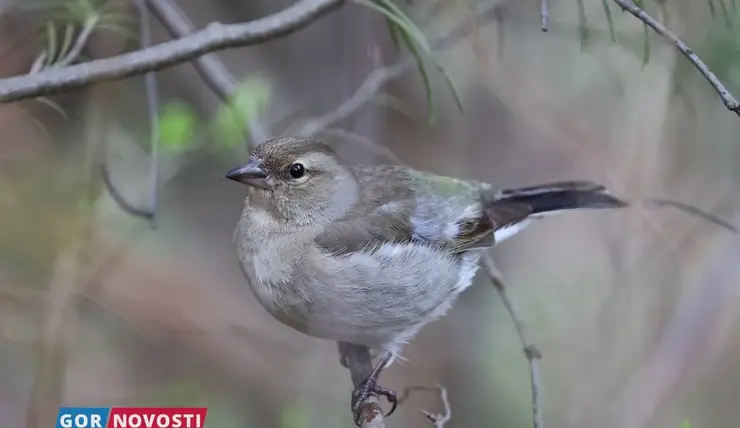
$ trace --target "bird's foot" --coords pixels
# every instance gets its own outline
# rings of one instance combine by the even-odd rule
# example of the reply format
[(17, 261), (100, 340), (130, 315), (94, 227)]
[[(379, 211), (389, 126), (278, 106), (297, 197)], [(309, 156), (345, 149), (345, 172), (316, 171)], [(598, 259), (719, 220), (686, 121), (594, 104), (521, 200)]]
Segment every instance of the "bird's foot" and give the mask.
[(390, 410), (385, 416), (386, 417), (390, 416), (396, 409), (398, 405), (398, 400), (396, 391), (383, 387), (377, 384), (377, 377), (371, 376), (356, 388), (355, 389), (352, 394), (352, 409), (355, 423), (360, 427), (360, 420), (363, 411), (362, 407), (366, 400), (372, 395), (384, 396), (392, 406)]
[(345, 369), (349, 369), (349, 362), (347, 357), (345, 356), (340, 356), (339, 362), (341, 366), (345, 368)]

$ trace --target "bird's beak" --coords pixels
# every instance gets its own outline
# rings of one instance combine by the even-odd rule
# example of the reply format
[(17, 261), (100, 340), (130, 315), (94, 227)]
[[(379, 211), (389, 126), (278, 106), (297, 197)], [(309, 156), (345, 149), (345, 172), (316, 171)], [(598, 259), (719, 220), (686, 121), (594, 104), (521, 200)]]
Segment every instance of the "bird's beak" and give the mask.
[(253, 187), (269, 190), (271, 187), (267, 181), (267, 174), (262, 167), (260, 160), (251, 160), (245, 165), (237, 167), (229, 171), (225, 175), (225, 177), (231, 180)]

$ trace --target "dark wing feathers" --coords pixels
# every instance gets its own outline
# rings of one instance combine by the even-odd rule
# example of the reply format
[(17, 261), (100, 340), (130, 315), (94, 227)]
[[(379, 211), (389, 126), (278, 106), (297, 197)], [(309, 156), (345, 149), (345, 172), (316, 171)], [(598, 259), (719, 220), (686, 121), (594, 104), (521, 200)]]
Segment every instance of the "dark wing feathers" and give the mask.
[[(359, 167), (354, 170), (361, 184), (363, 196), (355, 208), (344, 220), (334, 223), (315, 240), (319, 246), (334, 253), (346, 253), (385, 243), (399, 243), (417, 240), (445, 247), (454, 253), (493, 247), (495, 231), (515, 224), (534, 214), (573, 209), (616, 208), (628, 205), (607, 193), (603, 186), (587, 181), (565, 181), (536, 186), (492, 191), (477, 184), (409, 170), (401, 167), (383, 166), (379, 167)], [(410, 219), (418, 202), (416, 192), (424, 196), (425, 203), (434, 203), (435, 197), (448, 203), (448, 198), (458, 198), (461, 203), (474, 204), (478, 197), (483, 207), (480, 217), (457, 219), (458, 234), (450, 240), (441, 241), (434, 237), (421, 236), (415, 231)]]
[(611, 195), (607, 192), (604, 186), (586, 181), (566, 181), (516, 189), (501, 190), (496, 194), (494, 204), (511, 203), (528, 205), (531, 209), (531, 214), (534, 214), (564, 210), (585, 209), (620, 208), (628, 205), (626, 203)]
[(454, 253), (460, 253), (475, 249), (488, 248), (494, 245), (493, 233), (497, 228), (496, 223), (488, 216), (483, 216), (473, 219), (466, 219), (457, 223), (459, 231), (452, 242), (449, 245)]

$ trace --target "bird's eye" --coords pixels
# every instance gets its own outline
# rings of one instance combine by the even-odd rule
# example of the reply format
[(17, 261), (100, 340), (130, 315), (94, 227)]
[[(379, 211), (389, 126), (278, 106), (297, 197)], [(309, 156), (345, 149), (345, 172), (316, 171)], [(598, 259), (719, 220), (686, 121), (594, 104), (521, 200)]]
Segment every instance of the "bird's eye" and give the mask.
[(302, 177), (305, 173), (305, 168), (303, 164), (299, 163), (295, 163), (290, 166), (289, 172), (291, 176), (292, 177), (296, 179)]

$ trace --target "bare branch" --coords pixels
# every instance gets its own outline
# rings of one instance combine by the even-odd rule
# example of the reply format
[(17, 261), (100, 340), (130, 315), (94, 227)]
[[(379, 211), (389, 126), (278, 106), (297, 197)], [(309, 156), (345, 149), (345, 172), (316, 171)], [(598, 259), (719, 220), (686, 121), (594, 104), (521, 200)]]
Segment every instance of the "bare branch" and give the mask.
[(336, 128), (326, 128), (320, 132), (324, 134), (334, 135), (345, 139), (352, 140), (366, 147), (375, 153), (385, 157), (393, 163), (400, 165), (404, 163), (388, 148), (380, 145), (368, 138), (354, 132)]
[(614, 0), (615, 3), (649, 26), (660, 35), (673, 43), (676, 47), (699, 71), (714, 88), (727, 108), (740, 116), (740, 104), (726, 88), (716, 76), (691, 48), (690, 48), (672, 32), (657, 20), (652, 17), (639, 7), (631, 0)]
[[(229, 102), (237, 86), (237, 80), (217, 56), (211, 53), (196, 58), (193, 64), (196, 70), (209, 88), (224, 102)], [(171, 0), (146, 0), (150, 10), (173, 38), (180, 39), (190, 36), (193, 32), (195, 27), (188, 17), (178, 5)], [(250, 122), (249, 127), (252, 140), (251, 149), (258, 143), (268, 138), (268, 134), (256, 119), (242, 118)]]
[[(150, 154), (149, 189), (150, 201), (149, 199), (150, 224), (152, 228), (156, 228), (157, 197), (158, 183), (158, 155), (159, 131), (158, 126), (159, 118), (158, 114), (159, 106), (159, 93), (156, 75), (154, 72), (149, 72), (144, 75), (145, 81), (145, 88), (149, 120)], [(144, 0), (137, 0), (137, 6), (140, 17), (141, 34), (140, 35), (142, 47), (149, 47), (152, 43), (152, 36), (149, 12), (147, 8)]]
[(539, 364), (542, 355), (529, 339), (526, 329), (526, 325), (518, 313), (518, 311), (513, 302), (508, 295), (500, 273), (489, 254), (485, 254), (482, 258), (482, 262), (489, 278), (498, 291), (501, 298), (514, 323), (518, 335), (523, 346), (524, 352), (530, 367), (530, 382), (532, 397), (533, 428), (543, 428), (541, 389), (541, 384)]
[(121, 210), (131, 215), (150, 220), (154, 218), (154, 213), (150, 211), (136, 207), (131, 204), (122, 196), (113, 183), (108, 169), (106, 165), (102, 164), (100, 167), (101, 174), (104, 185), (114, 201)]
[(543, 32), (547, 32), (549, 28), (548, 22), (549, 20), (549, 14), (547, 0), (541, 0), (541, 6), (540, 10), (541, 20), (541, 29)]
[[(206, 54), (195, 59), (193, 63), (194, 67), (208, 87), (223, 101), (228, 101), (236, 86), (236, 80), (221, 61), (213, 54)], [(178, 5), (169, 0), (145, 0), (152, 13), (173, 39), (181, 39), (189, 36), (193, 33), (195, 26)]]
[(38, 73), (44, 66), (44, 62), (46, 61), (47, 55), (46, 51), (43, 51), (37, 56), (32, 65), (29, 72), (32, 75)]
[(652, 205), (658, 207), (672, 207), (688, 214), (715, 224), (734, 233), (740, 233), (740, 230), (736, 227), (728, 222), (714, 215), (702, 210), (695, 206), (677, 201), (667, 199), (655, 198), (647, 198), (642, 201), (648, 206)]
[(381, 88), (390, 81), (400, 76), (415, 64), (414, 57), (408, 56), (398, 63), (389, 67), (385, 67), (373, 70), (366, 78), (360, 86), (350, 98), (346, 100), (335, 109), (324, 115), (311, 120), (302, 127), (298, 134), (304, 136), (309, 137), (314, 135), (323, 129), (327, 128), (348, 117), (358, 110), (374, 97)]
[(345, 3), (345, 0), (302, 0), (287, 9), (264, 18), (241, 24), (227, 24), (213, 23), (204, 29), (184, 38), (159, 44), (148, 48), (110, 58), (96, 60), (62, 68), (49, 68), (34, 75), (15, 76), (0, 80), (0, 102), (8, 102), (50, 94), (104, 81), (117, 80), (155, 70), (160, 70), (198, 57), (212, 51), (234, 47), (254, 45), (287, 35), (303, 28), (315, 20)]
[[(397, 78), (417, 64), (413, 55), (408, 55), (392, 66), (377, 68), (369, 74), (351, 97), (346, 100), (333, 110), (321, 116), (308, 120), (300, 129), (297, 135), (309, 137), (315, 135), (325, 129), (333, 126), (355, 113), (372, 99), (382, 87), (392, 80)], [(464, 20), (446, 35), (438, 38), (430, 43), (434, 51), (442, 50), (450, 47), (469, 34), (465, 20)], [(481, 19), (479, 26), (495, 19), (496, 2), (486, 2), (477, 7), (476, 13)]]
[(399, 405), (409, 397), (412, 391), (435, 391), (439, 392), (441, 401), (444, 408), (444, 413), (433, 414), (425, 410), (420, 411), (433, 423), (435, 428), (443, 428), (447, 422), (451, 421), (452, 412), (448, 397), (448, 392), (442, 385), (438, 384), (434, 387), (422, 386), (414, 386), (406, 387), (398, 401), (399, 401)]
[[(344, 342), (338, 342), (339, 351), (342, 364), (346, 366), (350, 371), (352, 382), (355, 388), (358, 387), (369, 377), (373, 370), (372, 360), (369, 349), (365, 346), (352, 344)], [(360, 423), (360, 428), (385, 428), (384, 415), (377, 396), (372, 394), (361, 404)]]

